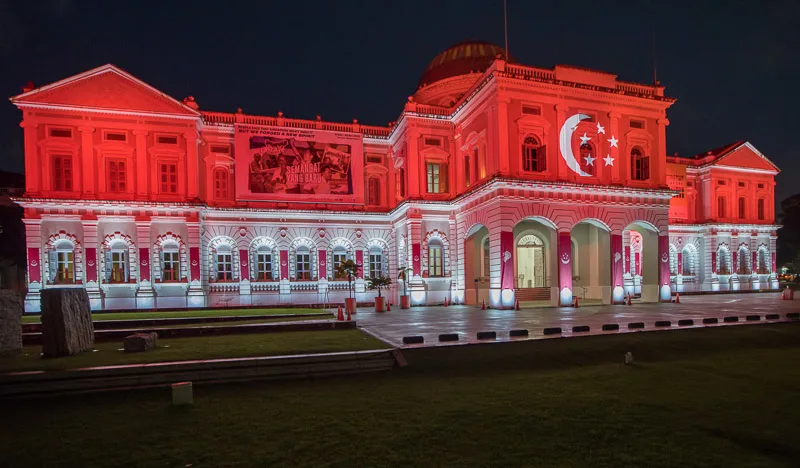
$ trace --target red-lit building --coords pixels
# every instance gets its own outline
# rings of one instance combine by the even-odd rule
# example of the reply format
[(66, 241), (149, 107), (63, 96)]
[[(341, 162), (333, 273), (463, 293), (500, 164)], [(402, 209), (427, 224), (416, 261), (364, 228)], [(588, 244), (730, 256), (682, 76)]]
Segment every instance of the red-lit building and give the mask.
[(96, 308), (237, 304), (313, 303), (342, 300), (348, 283), (337, 276), (335, 265), (346, 258), (364, 266), (355, 288), (360, 298), (369, 297), (364, 276), (396, 275), (401, 268), (409, 268), (407, 287), (414, 303), (479, 302), (506, 308), (518, 299), (570, 304), (573, 296), (619, 303), (628, 292), (647, 301), (669, 300), (670, 289), (775, 288), (774, 176), (779, 170), (749, 143), (739, 142), (691, 158), (669, 157), (666, 150), (667, 109), (676, 101), (664, 95), (664, 87), (623, 82), (614, 74), (561, 65), (548, 70), (502, 61), (502, 49), (484, 42), (459, 43), (433, 59), (396, 121), (387, 127), (222, 112), (202, 111), (193, 97), (179, 101), (109, 64), (11, 98), (23, 113), (26, 193), (16, 201), (24, 207), (27, 237), (29, 310), (35, 310), (41, 288), (70, 286), (86, 288)]

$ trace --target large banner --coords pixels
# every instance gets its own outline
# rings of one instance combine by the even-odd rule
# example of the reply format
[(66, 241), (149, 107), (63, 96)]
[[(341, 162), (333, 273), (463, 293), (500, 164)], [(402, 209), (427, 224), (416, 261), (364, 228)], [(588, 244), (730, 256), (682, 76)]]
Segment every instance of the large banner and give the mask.
[(236, 170), (237, 198), (248, 200), (273, 200), (363, 202), (363, 146), (361, 134), (308, 129), (247, 125), (236, 125)]

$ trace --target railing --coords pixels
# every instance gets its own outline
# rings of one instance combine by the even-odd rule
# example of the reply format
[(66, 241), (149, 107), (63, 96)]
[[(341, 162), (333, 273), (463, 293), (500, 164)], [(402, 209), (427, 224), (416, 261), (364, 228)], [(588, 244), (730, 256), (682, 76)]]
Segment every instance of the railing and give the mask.
[(311, 282), (303, 281), (295, 281), (290, 283), (290, 290), (299, 292), (304, 291), (308, 292), (309, 291), (317, 291), (318, 287), (316, 281)]
[(642, 85), (633, 83), (623, 82), (618, 82), (616, 85), (616, 90), (621, 91), (625, 93), (652, 96), (660, 96), (664, 93), (659, 89), (655, 87), (647, 85)]
[(230, 283), (211, 283), (209, 286), (209, 291), (213, 293), (230, 293), (239, 291), (239, 282), (232, 282)]
[(251, 282), (251, 292), (279, 292), (280, 288), (279, 282)]
[(555, 70), (542, 69), (511, 64), (505, 63), (505, 73), (520, 78), (540, 80), (555, 80)]
[[(356, 121), (349, 123), (326, 122), (319, 120), (311, 120), (287, 118), (280, 115), (276, 117), (248, 115), (244, 114), (202, 111), (203, 121), (208, 125), (215, 125), (226, 126), (241, 123), (251, 125), (278, 126), (308, 129), (318, 129), (338, 132), (359, 133), (372, 137), (383, 138), (387, 137), (393, 130), (389, 127), (362, 125)], [(445, 109), (444, 115), (449, 115)]]
[(231, 125), (235, 123), (234, 114), (218, 112), (207, 112), (203, 111), (202, 114), (203, 119), (207, 124), (224, 125)]

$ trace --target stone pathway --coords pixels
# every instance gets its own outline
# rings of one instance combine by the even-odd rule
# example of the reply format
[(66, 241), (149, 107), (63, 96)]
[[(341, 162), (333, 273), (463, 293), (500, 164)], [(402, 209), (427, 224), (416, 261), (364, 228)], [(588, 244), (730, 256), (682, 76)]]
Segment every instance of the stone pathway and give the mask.
[[(390, 312), (377, 314), (372, 308), (360, 308), (354, 318), (360, 328), (395, 346), (403, 347), (402, 338), (406, 336), (424, 336), (424, 346), (431, 346), (480, 342), (475, 335), (482, 331), (496, 331), (498, 341), (509, 341), (509, 331), (515, 329), (526, 329), (530, 332), (529, 340), (556, 337), (560, 335), (543, 336), (543, 329), (551, 327), (562, 327), (564, 337), (611, 333), (628, 332), (628, 322), (645, 322), (644, 330), (688, 328), (677, 324), (679, 320), (693, 319), (695, 327), (707, 326), (702, 323), (703, 318), (719, 318), (719, 326), (727, 325), (722, 320), (727, 316), (738, 316), (740, 324), (746, 322), (746, 315), (760, 315), (760, 322), (766, 322), (766, 314), (780, 314), (780, 320), (786, 320), (786, 313), (800, 312), (800, 299), (792, 301), (782, 301), (779, 293), (751, 293), (715, 295), (689, 296), (681, 298), (681, 303), (590, 306), (575, 308), (524, 308), (520, 311), (481, 309), (473, 306), (427, 307), (415, 307), (406, 311), (394, 306)], [(457, 333), (460, 339), (455, 343), (439, 343), (438, 336), (446, 333)], [(590, 326), (590, 332), (572, 333), (572, 326)], [(619, 331), (602, 331), (603, 324), (619, 324)], [(672, 322), (670, 327), (655, 327), (655, 322), (665, 320)]]

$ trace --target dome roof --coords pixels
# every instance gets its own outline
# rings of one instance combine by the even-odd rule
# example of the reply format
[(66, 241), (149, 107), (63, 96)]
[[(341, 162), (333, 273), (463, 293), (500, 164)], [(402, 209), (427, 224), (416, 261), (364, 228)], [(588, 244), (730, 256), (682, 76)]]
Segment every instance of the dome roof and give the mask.
[(504, 49), (491, 43), (480, 41), (465, 41), (450, 47), (436, 56), (429, 64), (422, 75), (418, 84), (418, 88), (451, 77), (468, 74), (472, 72), (482, 72), (486, 70), (498, 55), (505, 55)]

